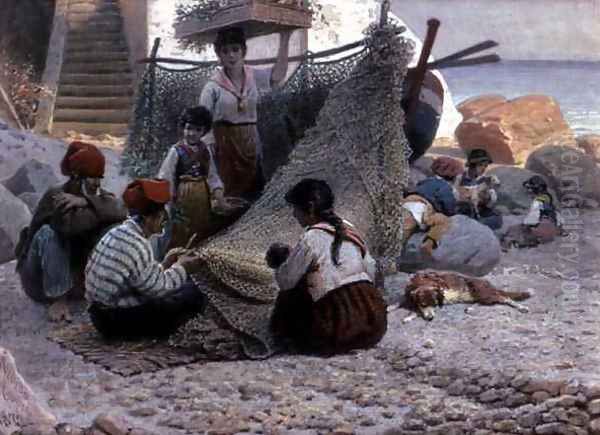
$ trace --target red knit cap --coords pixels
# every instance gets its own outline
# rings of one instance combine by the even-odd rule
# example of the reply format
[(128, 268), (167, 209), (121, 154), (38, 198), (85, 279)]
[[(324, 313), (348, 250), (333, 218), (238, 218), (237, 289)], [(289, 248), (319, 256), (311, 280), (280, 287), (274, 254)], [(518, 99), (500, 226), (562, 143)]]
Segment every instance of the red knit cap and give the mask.
[(169, 182), (165, 180), (151, 179), (136, 179), (127, 186), (122, 196), (124, 202), (128, 208), (142, 214), (146, 214), (154, 210), (167, 203), (171, 199)]
[(453, 178), (457, 176), (464, 171), (463, 164), (458, 160), (454, 159), (450, 157), (443, 156), (435, 159), (432, 164), (431, 167), (432, 172), (441, 177), (446, 178)]
[(76, 141), (70, 144), (60, 166), (62, 174), (66, 176), (76, 176), (94, 178), (98, 178), (103, 177), (105, 168), (105, 159), (101, 151), (94, 145), (87, 143)]

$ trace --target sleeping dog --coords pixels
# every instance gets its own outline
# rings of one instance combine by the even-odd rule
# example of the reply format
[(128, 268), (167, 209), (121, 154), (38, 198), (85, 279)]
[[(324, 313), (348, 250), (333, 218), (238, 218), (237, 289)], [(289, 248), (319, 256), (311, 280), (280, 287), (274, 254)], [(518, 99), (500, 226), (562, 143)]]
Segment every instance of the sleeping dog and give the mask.
[(405, 302), (407, 306), (416, 310), (425, 320), (432, 320), (435, 313), (434, 308), (445, 304), (466, 303), (478, 303), (484, 305), (503, 304), (514, 308), (523, 313), (529, 312), (527, 307), (516, 302), (527, 299), (532, 295), (527, 292), (509, 292), (495, 288), (489, 281), (465, 276), (454, 273), (440, 272), (420, 272), (412, 277), (405, 290)]

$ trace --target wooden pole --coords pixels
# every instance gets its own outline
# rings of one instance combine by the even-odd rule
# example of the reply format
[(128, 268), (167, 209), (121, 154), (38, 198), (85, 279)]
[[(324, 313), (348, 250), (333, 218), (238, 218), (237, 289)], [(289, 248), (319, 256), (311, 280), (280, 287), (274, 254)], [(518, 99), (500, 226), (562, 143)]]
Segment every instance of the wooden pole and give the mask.
[(427, 64), (436, 36), (440, 24), (439, 20), (433, 18), (427, 21), (428, 27), (426, 37), (423, 45), (418, 63), (415, 69), (412, 83), (408, 95), (408, 106), (406, 112), (406, 122), (410, 124), (412, 118), (416, 112), (418, 105), (419, 97), (421, 89), (427, 69)]

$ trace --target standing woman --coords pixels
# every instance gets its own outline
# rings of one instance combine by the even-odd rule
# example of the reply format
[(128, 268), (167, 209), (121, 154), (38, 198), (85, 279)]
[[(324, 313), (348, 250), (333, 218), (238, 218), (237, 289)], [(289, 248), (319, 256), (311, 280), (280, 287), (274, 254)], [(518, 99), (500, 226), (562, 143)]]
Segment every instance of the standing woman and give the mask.
[[(387, 308), (381, 291), (373, 286), (374, 270), (374, 261), (368, 251), (363, 238), (352, 224), (338, 216), (334, 211), (334, 195), (326, 181), (314, 179), (304, 179), (294, 186), (285, 196), (286, 201), (293, 206), (294, 216), (300, 225), (306, 229), (303, 236), (284, 262), (276, 268), (275, 276), (280, 289), (271, 321), (273, 333), (285, 341), (290, 341), (299, 351), (328, 355), (344, 352), (354, 349), (372, 347), (380, 341), (387, 329)], [(275, 253), (282, 245), (274, 244), (267, 254), (267, 261), (271, 264)]]
[(288, 53), (290, 32), (280, 32), (280, 43), (276, 62), (273, 68), (263, 69), (253, 68), (244, 64), (247, 48), (244, 32), (241, 28), (234, 27), (221, 30), (218, 34), (214, 45), (221, 67), (203, 88), (199, 103), (211, 111), (213, 119), (213, 132), (204, 141), (216, 143), (216, 159), (218, 163), (218, 171), (224, 184), (226, 196), (238, 197), (253, 200), (260, 191), (262, 181), (261, 166), (262, 148), (257, 128), (257, 104), (260, 91), (266, 91), (281, 84), (285, 78), (288, 66)]

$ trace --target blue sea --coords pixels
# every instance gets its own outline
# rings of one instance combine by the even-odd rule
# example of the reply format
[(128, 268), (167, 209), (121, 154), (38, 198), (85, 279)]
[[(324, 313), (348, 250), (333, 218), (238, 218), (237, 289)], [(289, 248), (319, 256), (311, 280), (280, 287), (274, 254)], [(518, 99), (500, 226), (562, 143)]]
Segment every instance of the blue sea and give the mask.
[(447, 82), (456, 105), (468, 98), (484, 94), (500, 94), (510, 99), (527, 94), (542, 94), (554, 97), (558, 101), (563, 115), (577, 135), (592, 133), (600, 134), (600, 63), (594, 62), (525, 61), (503, 61), (498, 63), (469, 67), (449, 68), (441, 70)]

